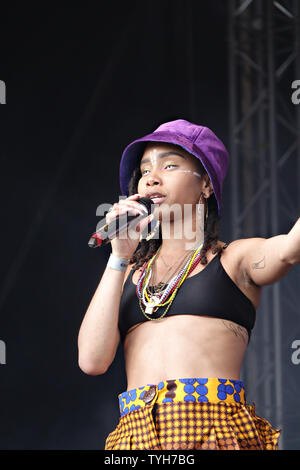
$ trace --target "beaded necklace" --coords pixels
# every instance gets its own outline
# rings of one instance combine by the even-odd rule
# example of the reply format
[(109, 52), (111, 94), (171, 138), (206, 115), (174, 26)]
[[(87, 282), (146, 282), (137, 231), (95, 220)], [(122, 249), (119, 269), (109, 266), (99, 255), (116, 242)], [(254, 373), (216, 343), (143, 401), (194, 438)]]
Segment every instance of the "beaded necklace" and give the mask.
[[(178, 290), (186, 278), (194, 269), (201, 260), (200, 252), (203, 246), (203, 242), (194, 252), (179, 273), (171, 279), (166, 288), (160, 296), (156, 295), (152, 295), (150, 300), (147, 290), (148, 285), (151, 277), (152, 267), (151, 267), (159, 253), (161, 245), (154, 256), (144, 265), (143, 270), (136, 287), (136, 291), (139, 301), (139, 305), (144, 316), (148, 319), (154, 321), (160, 320), (165, 316), (172, 304)], [(160, 307), (167, 305), (167, 307), (160, 317), (152, 319), (150, 315)], [(146, 308), (143, 308), (145, 304)], [(209, 250), (210, 245), (208, 247)]]
[[(160, 252), (160, 257), (164, 264), (164, 265), (168, 267), (166, 274), (167, 274), (167, 278), (164, 283), (162, 281), (157, 284), (153, 283), (155, 284), (151, 286), (148, 285), (147, 291), (150, 291), (151, 295), (154, 294), (159, 293), (159, 294), (166, 289), (166, 287), (173, 277), (173, 273), (177, 271), (177, 269), (184, 265), (187, 261), (187, 260), (191, 255), (193, 250), (189, 250), (188, 252), (185, 252), (183, 256), (179, 261), (176, 267), (176, 263), (171, 266), (167, 265), (164, 260)], [(152, 262), (151, 281), (153, 277), (153, 282), (154, 280), (154, 274), (156, 266), (156, 264)], [(172, 268), (174, 269), (173, 272), (169, 273)], [(155, 274), (155, 280), (157, 275), (158, 274)]]

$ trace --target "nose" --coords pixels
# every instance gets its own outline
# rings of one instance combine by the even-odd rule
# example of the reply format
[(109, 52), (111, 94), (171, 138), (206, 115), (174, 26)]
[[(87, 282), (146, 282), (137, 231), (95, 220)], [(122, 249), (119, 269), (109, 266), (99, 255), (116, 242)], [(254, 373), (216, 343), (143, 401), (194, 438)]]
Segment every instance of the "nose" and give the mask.
[(146, 186), (150, 186), (158, 184), (161, 184), (161, 179), (157, 171), (156, 173), (153, 169), (146, 179)]
[(159, 184), (159, 178), (153, 176), (149, 176), (148, 180), (147, 178), (146, 186), (151, 186)]

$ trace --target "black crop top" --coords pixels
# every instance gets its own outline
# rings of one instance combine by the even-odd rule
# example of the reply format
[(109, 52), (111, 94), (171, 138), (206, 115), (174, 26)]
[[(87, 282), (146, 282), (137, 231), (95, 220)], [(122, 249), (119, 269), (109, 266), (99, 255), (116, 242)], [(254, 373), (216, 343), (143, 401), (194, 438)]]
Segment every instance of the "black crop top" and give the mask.
[[(256, 316), (256, 310), (252, 302), (239, 288), (225, 271), (220, 261), (221, 250), (201, 271), (185, 279), (185, 280), (177, 292), (171, 306), (164, 318), (171, 316), (184, 314), (213, 317), (232, 321), (246, 328), (248, 332), (248, 342), (250, 341), (251, 331), (254, 327)], [(143, 314), (140, 308), (138, 298), (136, 292), (136, 285), (132, 282), (133, 270), (132, 268), (125, 282), (120, 304), (118, 325), (122, 342), (124, 341), (127, 331), (134, 325), (141, 322), (150, 321)], [(161, 306), (152, 315), (153, 318), (159, 318), (168, 306)]]

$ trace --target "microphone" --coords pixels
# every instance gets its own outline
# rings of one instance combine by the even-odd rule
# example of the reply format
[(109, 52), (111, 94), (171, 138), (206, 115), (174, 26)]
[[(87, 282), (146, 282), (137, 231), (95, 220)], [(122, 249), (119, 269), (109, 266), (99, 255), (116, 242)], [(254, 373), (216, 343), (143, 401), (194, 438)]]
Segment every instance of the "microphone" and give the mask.
[(142, 215), (138, 214), (133, 215), (129, 215), (128, 213), (120, 215), (114, 220), (109, 223), (106, 223), (97, 230), (91, 237), (88, 243), (89, 248), (96, 248), (103, 245), (110, 243), (111, 239), (115, 238), (120, 232), (126, 229), (133, 220), (142, 219), (150, 215), (151, 211), (151, 205), (155, 203), (149, 198), (142, 197), (136, 201), (146, 207), (148, 214)]

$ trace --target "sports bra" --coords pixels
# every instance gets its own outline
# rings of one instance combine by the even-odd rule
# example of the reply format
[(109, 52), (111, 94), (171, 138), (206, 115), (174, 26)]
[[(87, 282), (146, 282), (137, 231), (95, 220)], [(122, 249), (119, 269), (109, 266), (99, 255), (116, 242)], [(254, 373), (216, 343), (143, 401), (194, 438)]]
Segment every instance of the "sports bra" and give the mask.
[[(176, 315), (181, 315), (185, 314), (192, 315), (213, 317), (232, 321), (246, 328), (248, 333), (248, 344), (250, 340), (251, 332), (254, 326), (256, 317), (256, 310), (252, 302), (240, 289), (230, 277), (224, 269), (220, 259), (223, 249), (200, 271), (185, 280), (178, 290), (170, 308), (164, 318)], [(124, 342), (127, 331), (135, 324), (150, 321), (143, 314), (140, 308), (135, 285), (132, 280), (134, 270), (132, 268), (125, 282), (120, 302), (118, 326), (120, 332), (121, 342)], [(152, 318), (159, 318), (168, 306), (161, 306), (152, 314)], [(225, 244), (223, 248), (229, 245)]]

